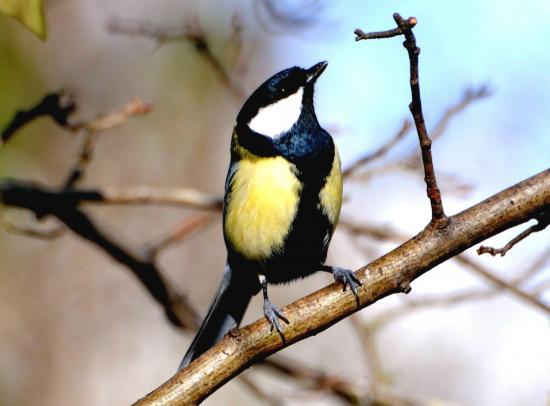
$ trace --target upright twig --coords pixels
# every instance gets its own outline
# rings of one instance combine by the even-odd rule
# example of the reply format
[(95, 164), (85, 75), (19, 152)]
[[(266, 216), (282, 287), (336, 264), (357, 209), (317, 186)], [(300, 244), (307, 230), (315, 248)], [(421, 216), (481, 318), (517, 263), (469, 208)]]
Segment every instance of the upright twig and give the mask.
[(448, 224), (448, 219), (444, 212), (441, 197), (434, 170), (431, 149), (431, 141), (428, 135), (423, 115), (421, 102), (418, 69), (418, 57), (421, 49), (416, 46), (416, 39), (411, 29), (417, 24), (416, 18), (412, 17), (405, 20), (397, 13), (394, 13), (393, 18), (398, 26), (396, 29), (380, 32), (365, 33), (359, 29), (355, 30), (356, 37), (356, 41), (367, 39), (384, 38), (388, 38), (404, 34), (405, 40), (403, 44), (407, 51), (409, 56), (410, 68), (410, 83), (412, 98), (409, 108), (413, 117), (419, 138), (421, 148), (425, 174), (425, 180), (427, 187), (427, 194), (431, 204), (432, 216), (430, 224), (437, 228), (445, 228)]
[(84, 139), (81, 148), (77, 161), (74, 167), (70, 172), (63, 184), (62, 189), (65, 190), (69, 190), (75, 187), (78, 182), (82, 179), (87, 168), (92, 158), (93, 150), (97, 137), (97, 133), (94, 131), (86, 131), (84, 135)]

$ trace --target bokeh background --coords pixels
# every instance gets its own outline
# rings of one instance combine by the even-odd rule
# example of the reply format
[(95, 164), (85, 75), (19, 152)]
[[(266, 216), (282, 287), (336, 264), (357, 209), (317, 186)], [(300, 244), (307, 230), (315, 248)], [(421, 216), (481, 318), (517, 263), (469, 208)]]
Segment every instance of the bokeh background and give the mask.
[[(354, 28), (370, 31), (393, 28), (392, 12), (417, 16), (416, 36), (420, 49), (420, 76), (425, 118), (430, 129), (462, 98), (466, 89), (487, 86), (490, 96), (474, 102), (453, 118), (432, 150), (447, 213), (452, 214), (550, 166), (550, 55), (546, 43), (550, 5), (544, 0), (527, 2), (471, 1), (374, 2), (282, 1), (104, 1), (46, 0), (48, 39), (43, 43), (15, 21), (0, 14), (0, 126), (4, 126), (18, 109), (32, 106), (48, 92), (68, 88), (76, 94), (79, 119), (88, 120), (121, 108), (135, 97), (154, 104), (154, 111), (101, 134), (82, 185), (190, 187), (221, 195), (227, 166), (230, 132), (244, 96), (270, 75), (291, 65), (308, 66), (325, 59), (330, 65), (317, 84), (316, 109), (322, 124), (334, 134), (345, 168), (392, 137), (409, 114), (408, 60), (400, 39), (354, 42)], [(68, 232), (53, 240), (40, 240), (0, 231), (0, 405), (127, 405), (172, 376), (192, 336), (168, 324), (161, 310), (130, 273), (98, 249)], [(484, 294), (475, 299), (442, 305), (445, 298), (461, 292), (489, 291), (493, 288), (468, 269), (450, 260), (413, 283), (411, 294), (391, 296), (324, 332), (283, 351), (280, 356), (353, 383), (366, 404), (373, 389), (393, 397), (387, 404), (508, 405), (546, 405), (550, 398), (550, 336), (548, 314), (504, 292)], [(346, 181), (342, 217), (345, 222), (395, 230), (405, 238), (421, 230), (430, 218), (421, 171), (403, 167), (401, 160), (417, 148), (413, 132), (382, 161)], [(82, 139), (43, 118), (27, 126), (0, 149), (0, 178), (12, 177), (59, 185), (75, 163)], [(203, 314), (217, 285), (226, 255), (219, 220), (192, 237), (163, 251), (158, 261), (171, 280)], [(255, 366), (244, 373), (270, 395), (264, 400), (236, 379), (205, 401), (210, 405), (257, 404), (344, 404), (325, 388), (313, 388)], [(193, 212), (187, 208), (150, 206), (88, 206), (92, 216), (130, 244), (138, 247), (167, 232)], [(546, 231), (532, 235), (502, 258), (477, 257), (472, 249), (468, 255), (503, 279), (512, 280), (538, 259), (538, 272), (521, 288), (531, 292), (550, 278), (550, 263), (540, 256), (548, 253), (550, 234)], [(397, 245), (397, 241), (353, 235), (343, 227), (337, 231), (330, 252), (330, 263), (356, 269)], [(231, 80), (229, 86), (187, 40), (160, 42), (152, 37), (112, 32), (113, 20), (127, 24), (146, 21), (155, 27), (177, 33), (200, 27), (212, 53)], [(316, 275), (304, 281), (271, 288), (272, 301), (282, 306), (330, 282), (326, 275)], [(393, 309), (410, 308), (409, 301), (438, 298), (433, 306), (422, 306), (386, 323), (375, 322)], [(37, 223), (28, 213), (11, 209), (2, 214), (22, 226)], [(248, 310), (245, 323), (261, 317), (261, 304), (257, 297)], [(503, 245), (525, 225), (491, 239), (488, 244)], [(235, 24), (242, 26), (240, 41), (235, 41)], [(549, 303), (548, 289), (537, 297)], [(356, 330), (369, 331), (365, 341)], [(53, 219), (39, 226), (55, 227)]]

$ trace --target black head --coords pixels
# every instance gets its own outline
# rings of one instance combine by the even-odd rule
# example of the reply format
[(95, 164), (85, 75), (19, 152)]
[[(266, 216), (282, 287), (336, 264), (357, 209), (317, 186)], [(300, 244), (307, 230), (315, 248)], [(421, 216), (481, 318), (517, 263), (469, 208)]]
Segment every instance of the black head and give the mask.
[[(259, 120), (263, 121), (262, 125), (258, 126), (261, 129), (270, 126), (270, 120), (280, 123), (280, 121), (285, 119), (284, 115), (291, 115), (296, 114), (295, 107), (298, 108), (297, 112), (298, 116), (303, 105), (311, 105), (313, 108), (313, 90), (314, 84), (317, 79), (323, 72), (328, 64), (327, 62), (321, 62), (308, 69), (294, 67), (286, 69), (274, 75), (256, 89), (244, 104), (237, 117), (237, 124), (253, 126)], [(273, 113), (272, 117), (266, 113), (268, 110)], [(266, 136), (265, 131), (256, 131)], [(261, 120), (259, 113), (263, 113), (263, 120)], [(265, 121), (266, 115), (268, 118), (268, 122)]]

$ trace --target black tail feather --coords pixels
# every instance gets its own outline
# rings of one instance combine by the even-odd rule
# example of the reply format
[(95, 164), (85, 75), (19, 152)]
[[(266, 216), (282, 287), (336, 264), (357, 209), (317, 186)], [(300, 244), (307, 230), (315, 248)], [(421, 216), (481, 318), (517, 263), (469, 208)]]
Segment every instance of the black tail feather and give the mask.
[(241, 278), (235, 278), (234, 273), (228, 264), (226, 264), (222, 280), (210, 306), (207, 314), (198, 332), (194, 338), (181, 363), (178, 370), (180, 370), (188, 365), (220, 340), (230, 330), (238, 326), (252, 297), (258, 291), (251, 288), (250, 284), (246, 284)]

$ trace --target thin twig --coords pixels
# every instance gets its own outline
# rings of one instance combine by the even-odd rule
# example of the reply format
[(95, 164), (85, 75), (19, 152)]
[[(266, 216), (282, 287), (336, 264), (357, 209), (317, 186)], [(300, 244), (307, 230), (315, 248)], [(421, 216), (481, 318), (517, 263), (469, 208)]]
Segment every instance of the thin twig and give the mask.
[(86, 130), (92, 132), (99, 132), (109, 130), (123, 124), (131, 117), (143, 115), (152, 112), (152, 103), (146, 103), (135, 97), (131, 102), (128, 103), (119, 111), (100, 116), (92, 120), (74, 123), (69, 125), (68, 128), (73, 131)]
[(355, 330), (362, 345), (364, 353), (367, 359), (367, 365), (369, 369), (369, 376), (370, 374), (369, 385), (370, 391), (373, 398), (377, 397), (381, 391), (382, 387), (385, 382), (383, 369), (381, 359), (376, 344), (375, 332), (370, 330), (369, 326), (360, 319), (359, 315), (355, 314), (350, 317)]
[(422, 111), (418, 71), (418, 57), (421, 49), (416, 46), (416, 40), (412, 30), (418, 21), (413, 16), (405, 20), (397, 13), (394, 13), (393, 17), (399, 28), (383, 32), (365, 33), (360, 30), (356, 30), (356, 40), (379, 38), (387, 38), (403, 34), (405, 38), (404, 46), (407, 50), (409, 56), (410, 66), (410, 83), (412, 98), (409, 108), (413, 117), (419, 138), (422, 154), (422, 159), (424, 166), (425, 178), (427, 189), (427, 194), (430, 201), (432, 212), (432, 216), (430, 224), (437, 228), (445, 228), (448, 224), (448, 220), (443, 208), (440, 191), (437, 183), (433, 165), (433, 161), (431, 151), (431, 141), (428, 135)]
[(38, 117), (49, 116), (62, 127), (68, 126), (68, 118), (76, 109), (76, 103), (72, 95), (66, 94), (62, 92), (48, 93), (40, 102), (28, 110), (20, 110), (14, 115), (11, 121), (2, 132), (0, 142), (0, 146), (10, 140), (17, 131), (22, 127)]
[[(375, 39), (385, 39), (405, 34), (401, 27), (399, 25), (397, 28), (389, 30), (377, 32), (372, 32), (366, 33), (358, 28), (354, 30), (356, 36), (355, 41)], [(409, 22), (411, 28), (416, 24), (416, 20), (410, 17)]]
[(356, 222), (345, 219), (339, 220), (339, 228), (344, 229), (351, 234), (367, 236), (377, 240), (388, 241), (388, 240), (401, 242), (405, 241), (410, 237), (408, 237), (394, 229), (388, 226), (380, 226), (365, 224), (359, 224)]
[(27, 181), (8, 179), (0, 180), (0, 192), (25, 193), (32, 195), (54, 197), (69, 204), (76, 205), (82, 202), (87, 203), (110, 205), (130, 204), (135, 205), (147, 205), (151, 204), (184, 207), (221, 212), (223, 201), (221, 197), (194, 189), (188, 188), (157, 188), (145, 186), (119, 187), (80, 188), (68, 190), (54, 188)]
[(350, 382), (344, 379), (300, 364), (294, 360), (290, 360), (279, 356), (260, 363), (265, 367), (291, 378), (296, 381), (304, 381), (310, 385), (310, 389), (323, 390), (329, 391), (334, 395), (347, 403), (353, 404), (357, 404), (361, 396), (357, 388)]
[(220, 61), (218, 57), (213, 54), (205, 34), (196, 17), (188, 20), (183, 29), (171, 27), (163, 27), (151, 22), (143, 21), (135, 21), (117, 18), (113, 18), (108, 22), (107, 27), (108, 31), (115, 34), (130, 36), (138, 36), (151, 39), (161, 45), (167, 42), (178, 41), (187, 41), (192, 44), (197, 53), (209, 64), (220, 81), (223, 84), (229, 89), (233, 95), (240, 99), (244, 97), (242, 89), (233, 82), (229, 74)]
[(280, 398), (273, 395), (267, 392), (263, 389), (262, 385), (258, 384), (252, 379), (246, 375), (241, 375), (239, 381), (241, 383), (245, 385), (249, 391), (259, 399), (264, 401), (273, 406), (278, 406), (284, 404)]
[(83, 143), (79, 154), (79, 158), (64, 183), (61, 189), (69, 190), (75, 187), (78, 182), (82, 179), (87, 168), (91, 160), (95, 143), (97, 139), (97, 133), (94, 131), (86, 131), (85, 134)]
[(151, 261), (155, 261), (161, 251), (174, 243), (183, 241), (198, 231), (203, 229), (213, 221), (217, 217), (210, 213), (199, 213), (190, 216), (181, 221), (175, 229), (165, 235), (163, 235), (153, 241), (149, 242), (144, 249), (145, 257)]
[(546, 290), (550, 289), (550, 280), (547, 280), (540, 283), (533, 288), (531, 294), (536, 296), (540, 294)]
[(501, 293), (500, 289), (498, 290), (481, 289), (447, 294), (440, 296), (431, 296), (408, 300), (401, 306), (385, 311), (384, 313), (369, 321), (371, 331), (377, 331), (397, 319), (419, 310), (428, 308), (431, 309), (437, 306), (441, 307), (458, 305), (467, 302), (489, 299)]
[(515, 284), (522, 284), (531, 278), (536, 274), (542, 269), (543, 269), (546, 264), (550, 259), (550, 247), (549, 247), (541, 253), (525, 271), (516, 277), (511, 280)]
[(444, 133), (452, 119), (458, 115), (475, 102), (482, 100), (491, 96), (492, 92), (491, 88), (486, 84), (482, 84), (475, 87), (473, 86), (466, 88), (459, 101), (455, 104), (446, 109), (446, 110), (431, 131), (430, 136), (433, 142), (434, 141), (439, 138)]
[(230, 70), (232, 75), (243, 76), (246, 72), (249, 66), (248, 62), (250, 50), (250, 46), (245, 55), (244, 48), (243, 33), (244, 29), (242, 16), (237, 12), (233, 14), (231, 21), (231, 33), (229, 42), (230, 46), (229, 50), (230, 54)]
[(493, 256), (500, 254), (500, 256), (504, 256), (508, 251), (518, 243), (534, 232), (538, 232), (544, 230), (550, 223), (550, 211), (543, 214), (537, 218), (537, 223), (531, 226), (522, 232), (510, 241), (502, 248), (495, 248), (481, 245), (477, 250), (478, 256), (487, 253)]
[[(87, 190), (82, 190), (80, 198), (83, 200), (95, 203), (115, 205), (124, 204), (132, 204), (141, 205), (148, 204), (181, 206), (204, 210), (221, 211), (223, 203), (222, 197), (195, 189), (182, 187), (176, 188), (158, 188), (146, 186), (120, 187), (110, 187), (105, 187)], [(75, 190), (75, 195), (79, 192)]]
[(65, 229), (66, 231), (65, 227), (57, 227), (50, 229), (45, 230), (32, 227), (25, 227), (17, 225), (8, 220), (3, 213), (0, 213), (0, 226), (6, 231), (12, 234), (25, 236), (35, 238), (48, 240), (57, 238), (64, 234)]
[(458, 262), (466, 266), (480, 276), (494, 285), (511, 293), (525, 302), (534, 306), (548, 314), (550, 314), (550, 305), (544, 303), (531, 294), (512, 283), (506, 281), (500, 278), (490, 271), (478, 264), (468, 257), (464, 255), (457, 255), (455, 258)]
[(386, 155), (394, 146), (406, 136), (412, 125), (412, 123), (408, 120), (404, 120), (402, 125), (398, 132), (378, 149), (375, 151), (364, 156), (360, 158), (346, 169), (342, 174), (344, 178), (351, 176), (353, 173), (363, 166), (364, 166), (377, 159), (379, 159)]
[(260, 27), (269, 33), (284, 34), (294, 31), (312, 27), (319, 22), (319, 15), (322, 5), (322, 1), (318, 0), (311, 0), (304, 2), (296, 2), (297, 5), (293, 7), (288, 6), (295, 3), (283, 2), (276, 0), (259, 0), (253, 2), (254, 10), (256, 18), (260, 21)]
[(151, 112), (152, 108), (152, 103), (142, 103), (139, 99), (135, 99), (127, 104), (120, 111), (101, 116), (93, 120), (70, 125), (70, 129), (73, 131), (83, 130), (84, 134), (84, 140), (76, 163), (63, 185), (63, 190), (69, 190), (75, 187), (78, 182), (83, 178), (85, 172), (91, 161), (98, 133), (112, 129), (117, 126), (124, 124), (130, 117), (142, 115)]

